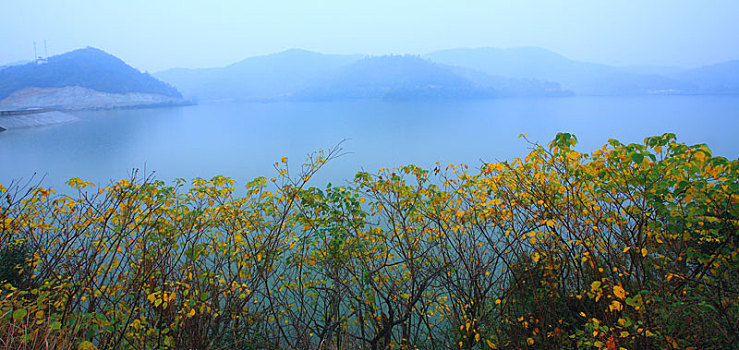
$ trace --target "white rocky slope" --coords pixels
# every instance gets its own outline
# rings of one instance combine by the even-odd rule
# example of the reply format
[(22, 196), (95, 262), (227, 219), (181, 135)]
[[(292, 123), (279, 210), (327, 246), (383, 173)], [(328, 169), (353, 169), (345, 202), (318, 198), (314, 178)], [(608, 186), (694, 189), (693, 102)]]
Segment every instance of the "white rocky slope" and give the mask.
[(0, 110), (12, 110), (32, 108), (50, 108), (66, 110), (106, 109), (163, 105), (184, 104), (184, 99), (155, 94), (141, 93), (129, 93), (123, 94), (105, 93), (82, 87), (73, 86), (60, 88), (39, 88), (35, 87), (27, 88), (17, 91), (0, 101)]
[(50, 125), (71, 122), (78, 120), (78, 118), (72, 115), (66, 113), (55, 111), (48, 112), (27, 114), (15, 115), (0, 115), (0, 132), (4, 129), (13, 129), (34, 127)]

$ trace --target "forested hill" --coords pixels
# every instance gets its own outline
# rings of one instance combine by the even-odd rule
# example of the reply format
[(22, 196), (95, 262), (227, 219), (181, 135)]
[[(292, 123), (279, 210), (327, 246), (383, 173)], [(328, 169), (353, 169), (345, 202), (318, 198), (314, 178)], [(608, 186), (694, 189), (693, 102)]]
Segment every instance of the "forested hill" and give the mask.
[(535, 47), (524, 47), (504, 49), (498, 48), (484, 47), (482, 48), (451, 49), (434, 52), (424, 56), (432, 62), (465, 68), (495, 76), (513, 78), (534, 79), (559, 83), (563, 89), (569, 90), (579, 95), (611, 95), (692, 94), (739, 94), (739, 61), (730, 61), (691, 69), (685, 68), (652, 66), (632, 67), (620, 67), (573, 60), (551, 51)]
[(378, 98), (385, 99), (463, 98), (471, 98), (494, 97), (496, 92), (491, 88), (485, 88), (474, 84), (470, 81), (456, 74), (452, 70), (415, 56), (406, 55), (400, 56), (390, 56), (368, 57), (354, 63), (342, 70), (331, 75), (308, 89), (296, 93), (297, 98), (317, 99), (317, 100)]
[(202, 69), (171, 69), (154, 75), (159, 78), (174, 85), (188, 98), (196, 98), (201, 101), (218, 100), (319, 100), (363, 99), (422, 99), (443, 98), (452, 99), (504, 97), (509, 96), (559, 96), (571, 94), (556, 83), (534, 79), (523, 79), (494, 76), (469, 69), (436, 63), (418, 56), (406, 55), (373, 56), (345, 55), (330, 55), (294, 49), (270, 55), (252, 57), (226, 67)]
[(17, 91), (30, 87), (47, 88), (57, 88), (77, 86), (101, 92), (121, 94), (130, 93), (141, 93), (154, 94), (177, 98), (181, 98), (179, 91), (170, 85), (159, 80), (128, 65), (120, 59), (96, 48), (88, 47), (49, 58), (47, 63), (40, 64), (32, 63), (7, 67), (0, 71), (0, 101)]

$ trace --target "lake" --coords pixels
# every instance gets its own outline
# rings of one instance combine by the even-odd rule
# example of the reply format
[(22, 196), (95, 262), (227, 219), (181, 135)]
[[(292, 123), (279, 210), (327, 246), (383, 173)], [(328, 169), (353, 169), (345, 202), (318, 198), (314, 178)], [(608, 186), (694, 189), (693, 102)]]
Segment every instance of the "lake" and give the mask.
[(210, 177), (220, 174), (232, 177), (241, 185), (257, 176), (275, 176), (274, 163), (286, 155), (294, 167), (312, 151), (329, 148), (344, 140), (341, 146), (347, 154), (327, 164), (312, 184), (322, 186), (329, 181), (335, 184), (345, 184), (359, 170), (374, 172), (379, 168), (410, 164), (431, 168), (436, 162), (475, 165), (526, 155), (530, 146), (517, 135), (527, 132), (530, 140), (545, 144), (558, 132), (575, 133), (580, 141), (577, 150), (588, 153), (613, 138), (625, 142), (641, 142), (645, 137), (670, 132), (676, 133), (679, 141), (690, 144), (707, 143), (715, 154), (736, 160), (739, 153), (739, 96), (644, 96), (640, 97), (593, 97), (405, 102), (361, 101), (313, 103), (222, 103), (173, 108), (72, 112), (80, 121), (43, 127), (10, 130), (0, 133), (0, 183), (7, 185), (13, 180), (44, 177), (43, 185), (60, 189), (69, 178), (77, 177), (100, 184), (125, 177), (135, 168), (155, 173), (156, 178), (168, 181), (177, 178)]

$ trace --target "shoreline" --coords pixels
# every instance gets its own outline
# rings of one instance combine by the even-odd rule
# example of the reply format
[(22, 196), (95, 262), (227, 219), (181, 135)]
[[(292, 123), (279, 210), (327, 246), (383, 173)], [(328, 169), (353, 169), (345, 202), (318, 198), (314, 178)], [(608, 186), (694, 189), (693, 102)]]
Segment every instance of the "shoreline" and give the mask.
[(9, 114), (4, 114), (0, 115), (0, 132), (15, 129), (36, 127), (72, 122), (80, 119), (70, 114), (54, 110), (39, 111), (35, 110), (23, 113)]
[(132, 109), (139, 109), (162, 108), (191, 106), (197, 104), (192, 101), (181, 101), (183, 102), (161, 103), (108, 107), (67, 108), (37, 108), (4, 110), (0, 110), (0, 132), (6, 131), (12, 129), (36, 127), (72, 122), (80, 119), (67, 112), (84, 111), (115, 110)]
[(31, 109), (6, 110), (0, 110), (0, 116), (8, 116), (21, 115), (36, 114), (49, 112), (56, 111), (55, 109), (47, 108), (33, 108)]

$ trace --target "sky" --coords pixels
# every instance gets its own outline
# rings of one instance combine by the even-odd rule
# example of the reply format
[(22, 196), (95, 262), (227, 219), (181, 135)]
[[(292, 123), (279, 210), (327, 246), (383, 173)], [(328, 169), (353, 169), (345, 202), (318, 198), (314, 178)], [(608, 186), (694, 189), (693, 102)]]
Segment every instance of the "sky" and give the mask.
[(88, 46), (96, 47), (117, 56), (142, 71), (156, 72), (174, 67), (196, 68), (225, 66), (248, 57), (298, 48), (327, 53), (354, 54), (423, 54), (442, 49), (466, 47), (501, 47), (538, 46), (554, 51), (572, 59), (623, 66), (646, 65), (689, 67), (739, 59), (739, 0), (370, 0), (221, 0), (199, 1), (177, 0), (0, 0), (0, 64), (32, 59), (34, 40), (42, 54), (44, 39), (47, 43), (49, 56)]

